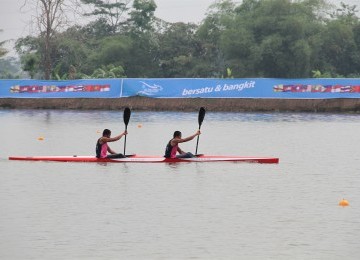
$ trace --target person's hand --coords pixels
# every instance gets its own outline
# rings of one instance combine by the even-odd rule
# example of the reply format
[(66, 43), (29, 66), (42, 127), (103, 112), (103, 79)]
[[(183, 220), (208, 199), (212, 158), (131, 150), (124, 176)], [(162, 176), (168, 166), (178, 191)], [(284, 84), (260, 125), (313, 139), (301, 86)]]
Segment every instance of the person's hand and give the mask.
[(129, 133), (126, 131), (124, 131), (122, 135), (127, 135)]
[(199, 130), (197, 130), (196, 135), (200, 135), (201, 133), (201, 131)]

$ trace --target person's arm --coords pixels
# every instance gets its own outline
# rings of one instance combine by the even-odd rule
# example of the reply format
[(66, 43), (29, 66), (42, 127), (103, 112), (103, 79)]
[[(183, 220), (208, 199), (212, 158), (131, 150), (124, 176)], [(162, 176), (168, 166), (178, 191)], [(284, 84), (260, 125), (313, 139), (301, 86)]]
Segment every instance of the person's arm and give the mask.
[(171, 141), (173, 146), (179, 143), (187, 142), (188, 141), (192, 140), (197, 136), (201, 134), (200, 130), (199, 129), (196, 133), (188, 137), (181, 139), (174, 139)]
[(177, 152), (180, 154), (184, 154), (185, 152), (184, 151), (179, 148), (181, 147), (178, 147)]
[(100, 141), (101, 144), (108, 142), (112, 142), (120, 140), (124, 135), (127, 135), (127, 131), (124, 131), (124, 132), (117, 136), (108, 138), (109, 137), (102, 137)]
[(115, 154), (117, 153), (113, 150), (108, 146), (108, 147), (107, 151), (111, 154)]

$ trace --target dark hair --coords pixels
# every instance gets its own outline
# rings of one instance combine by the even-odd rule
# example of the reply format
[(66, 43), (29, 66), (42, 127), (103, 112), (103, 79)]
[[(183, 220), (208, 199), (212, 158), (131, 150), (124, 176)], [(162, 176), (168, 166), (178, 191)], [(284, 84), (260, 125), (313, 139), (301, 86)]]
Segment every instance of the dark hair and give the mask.
[(173, 135), (174, 139), (176, 137), (181, 137), (182, 133), (179, 131), (175, 131)]
[(103, 134), (103, 136), (109, 136), (111, 133), (112, 132), (108, 129), (104, 129)]

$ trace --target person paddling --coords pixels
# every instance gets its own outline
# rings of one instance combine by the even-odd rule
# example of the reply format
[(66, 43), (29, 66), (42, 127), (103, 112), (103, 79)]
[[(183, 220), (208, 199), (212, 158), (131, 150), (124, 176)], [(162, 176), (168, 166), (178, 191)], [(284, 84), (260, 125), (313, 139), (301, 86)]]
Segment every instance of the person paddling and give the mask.
[[(127, 157), (120, 153), (117, 153), (111, 149), (108, 145), (108, 142), (112, 142), (120, 140), (122, 137), (127, 135), (127, 131), (126, 130), (122, 133), (112, 138), (109, 136), (111, 136), (111, 132), (108, 128), (103, 131), (102, 137), (98, 139), (97, 143), (96, 144), (96, 157), (99, 158), (123, 158)], [(106, 154), (109, 152), (111, 154)]]
[[(181, 138), (183, 134), (179, 131), (175, 131), (173, 135), (173, 139), (170, 140), (167, 145), (166, 148), (164, 157), (169, 158), (189, 158), (196, 157), (190, 152), (185, 152), (179, 148), (178, 144), (180, 143), (187, 142), (194, 139), (195, 137), (200, 135), (201, 133), (199, 129), (196, 133), (190, 136), (183, 139)], [(177, 152), (179, 153), (177, 156)]]

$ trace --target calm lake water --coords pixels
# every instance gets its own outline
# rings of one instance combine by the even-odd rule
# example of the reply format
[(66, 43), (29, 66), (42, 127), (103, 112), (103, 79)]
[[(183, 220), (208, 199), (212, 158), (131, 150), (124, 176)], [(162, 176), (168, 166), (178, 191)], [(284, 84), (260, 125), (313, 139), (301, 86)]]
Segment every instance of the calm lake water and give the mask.
[[(110, 128), (114, 134), (124, 131), (122, 111), (88, 111), (0, 110), (0, 235), (0, 259), (355, 259), (360, 259), (360, 134), (360, 115), (335, 114), (239, 113), (207, 113), (203, 124), (199, 144), (199, 153), (218, 155), (272, 156), (281, 158), (278, 165), (234, 163), (134, 164), (60, 163), (8, 161), (8, 157), (15, 155), (94, 155), (95, 142), (104, 128)], [(197, 113), (167, 112), (133, 112), (128, 128), (127, 152), (148, 155), (163, 155), (164, 149), (174, 130), (182, 130), (184, 137), (193, 134), (198, 127)], [(195, 140), (182, 145), (183, 150), (195, 152)], [(110, 147), (122, 153), (124, 143), (121, 139)], [(338, 202), (344, 198), (350, 202), (350, 207), (339, 207)], [(45, 137), (42, 142), (37, 137)]]

